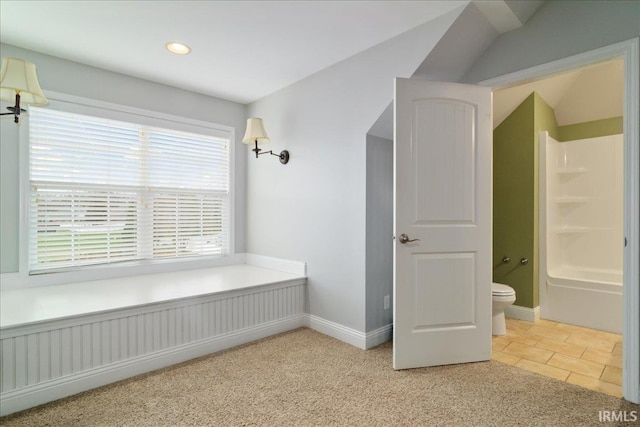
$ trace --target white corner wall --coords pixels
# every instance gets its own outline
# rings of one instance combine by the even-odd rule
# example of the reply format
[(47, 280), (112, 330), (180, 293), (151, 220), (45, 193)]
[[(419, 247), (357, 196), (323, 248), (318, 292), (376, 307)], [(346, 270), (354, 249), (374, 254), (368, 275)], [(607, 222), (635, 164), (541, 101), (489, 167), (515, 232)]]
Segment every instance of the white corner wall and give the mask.
[[(393, 153), (393, 141), (367, 134), (366, 153), (366, 333), (393, 323), (393, 250), (394, 244), (393, 237)], [(385, 298), (389, 300), (385, 309)]]
[(249, 115), (263, 118), (271, 142), (266, 149), (291, 151), (291, 161), (284, 166), (270, 156), (254, 159), (248, 149), (247, 212), (247, 250), (253, 253), (289, 259), (304, 259), (307, 263), (309, 310), (311, 315), (360, 331), (365, 331), (366, 133), (393, 99), (393, 77), (410, 77), (463, 9), (462, 7), (341, 62), (249, 105)]
[[(18, 144), (19, 138), (19, 129), (9, 117), (3, 117), (0, 121), (0, 234), (0, 273), (9, 273), (18, 271), (19, 260), (18, 256), (19, 250), (19, 236), (16, 231), (19, 227), (19, 163), (18, 158), (19, 148)], [(4, 102), (1, 107), (4, 111)]]
[[(17, 57), (33, 62), (37, 66), (39, 80), (44, 91), (51, 91), (188, 118), (230, 126), (236, 128), (236, 139), (241, 138), (245, 128), (246, 109), (244, 105), (132, 77), (5, 44), (0, 44), (1, 57)], [(10, 120), (4, 117), (0, 123), (0, 139), (1, 143), (0, 160), (1, 181), (0, 206), (0, 273), (12, 273), (18, 270), (19, 237), (17, 232), (19, 228), (18, 147), (19, 128)], [(236, 190), (235, 205), (235, 252), (246, 252), (245, 214), (246, 208), (246, 162), (245, 147), (235, 143), (235, 186)]]

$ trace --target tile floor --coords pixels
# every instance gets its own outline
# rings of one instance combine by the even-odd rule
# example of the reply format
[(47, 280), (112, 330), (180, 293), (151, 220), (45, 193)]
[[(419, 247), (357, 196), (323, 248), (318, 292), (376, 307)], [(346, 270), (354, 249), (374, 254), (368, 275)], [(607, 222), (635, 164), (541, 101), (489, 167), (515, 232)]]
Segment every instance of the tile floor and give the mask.
[(622, 335), (540, 319), (534, 323), (507, 318), (507, 334), (503, 336), (493, 336), (492, 341), (492, 358), (504, 363), (621, 398), (622, 371)]

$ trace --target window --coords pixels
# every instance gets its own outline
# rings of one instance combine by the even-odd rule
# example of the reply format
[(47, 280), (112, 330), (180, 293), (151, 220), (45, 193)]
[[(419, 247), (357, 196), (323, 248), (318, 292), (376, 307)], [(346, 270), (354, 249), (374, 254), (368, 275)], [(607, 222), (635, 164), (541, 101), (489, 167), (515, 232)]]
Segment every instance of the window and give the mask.
[(29, 173), (30, 195), (29, 222), (29, 269), (31, 273), (68, 270), (80, 267), (135, 261), (225, 255), (229, 253), (230, 228), (229, 224), (230, 186), (229, 153), (230, 135), (206, 135), (131, 123), (42, 108), (31, 108), (29, 122)]

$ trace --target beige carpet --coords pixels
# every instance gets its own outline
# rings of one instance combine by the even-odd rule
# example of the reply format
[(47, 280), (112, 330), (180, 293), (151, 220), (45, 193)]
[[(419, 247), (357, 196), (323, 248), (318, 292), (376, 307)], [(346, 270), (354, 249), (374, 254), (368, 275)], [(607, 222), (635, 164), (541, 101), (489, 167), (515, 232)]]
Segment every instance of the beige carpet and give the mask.
[(400, 371), (391, 368), (391, 344), (387, 343), (366, 352), (308, 329), (294, 331), (107, 386), (0, 419), (2, 426), (273, 426), (307, 425), (340, 426), (600, 426), (598, 411), (640, 411), (640, 406), (602, 394), (493, 361), (489, 362)]

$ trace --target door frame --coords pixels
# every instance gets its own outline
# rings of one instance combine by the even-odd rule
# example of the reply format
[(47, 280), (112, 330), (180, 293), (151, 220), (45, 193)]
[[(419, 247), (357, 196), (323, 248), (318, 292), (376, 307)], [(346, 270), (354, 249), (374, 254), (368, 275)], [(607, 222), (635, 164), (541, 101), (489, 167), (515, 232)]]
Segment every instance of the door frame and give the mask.
[(640, 38), (635, 38), (614, 44), (479, 82), (479, 85), (489, 86), (495, 90), (519, 85), (596, 63), (619, 58), (624, 59), (624, 113), (623, 122), (624, 144), (624, 232), (628, 244), (624, 249), (623, 282), (623, 373), (622, 396), (633, 403), (640, 403), (640, 322), (640, 249), (640, 142), (639, 138), (640, 120), (639, 48)]

